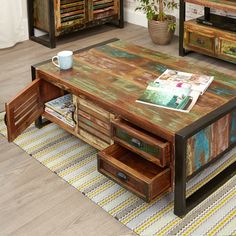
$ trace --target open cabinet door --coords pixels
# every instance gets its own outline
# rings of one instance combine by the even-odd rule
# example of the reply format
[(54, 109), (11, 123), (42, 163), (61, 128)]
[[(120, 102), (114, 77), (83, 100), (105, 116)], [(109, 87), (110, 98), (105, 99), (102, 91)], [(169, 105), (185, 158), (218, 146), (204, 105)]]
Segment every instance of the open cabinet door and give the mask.
[(12, 141), (19, 135), (33, 122), (41, 115), (43, 114), (44, 108), (44, 104), (41, 98), (40, 89), (40, 85), (41, 81), (40, 79), (36, 79), (27, 87), (13, 99), (8, 103), (6, 103), (6, 121), (7, 125), (8, 141), (10, 142)]

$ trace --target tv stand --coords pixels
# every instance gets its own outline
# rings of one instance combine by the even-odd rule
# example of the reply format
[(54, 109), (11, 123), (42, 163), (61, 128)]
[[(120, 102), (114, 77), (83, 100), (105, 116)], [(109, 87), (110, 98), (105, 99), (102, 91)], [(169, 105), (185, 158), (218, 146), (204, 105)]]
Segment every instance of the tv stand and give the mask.
[[(190, 51), (192, 51), (200, 53), (234, 63), (236, 63), (236, 29), (232, 28), (230, 31), (228, 27), (224, 27), (223, 22), (215, 24), (209, 25), (199, 24), (199, 19), (187, 21), (185, 21), (186, 13), (186, 3), (191, 3), (199, 5), (204, 6), (204, 20), (209, 22), (211, 18), (215, 18), (216, 15), (212, 14), (210, 10), (212, 8), (220, 10), (228, 11), (236, 13), (236, 2), (233, 0), (221, 0), (217, 1), (209, 0), (180, 0), (180, 13), (179, 26), (180, 24), (179, 33), (179, 55), (184, 56)], [(225, 24), (227, 24), (227, 20), (225, 18)], [(220, 27), (219, 24), (223, 24)]]

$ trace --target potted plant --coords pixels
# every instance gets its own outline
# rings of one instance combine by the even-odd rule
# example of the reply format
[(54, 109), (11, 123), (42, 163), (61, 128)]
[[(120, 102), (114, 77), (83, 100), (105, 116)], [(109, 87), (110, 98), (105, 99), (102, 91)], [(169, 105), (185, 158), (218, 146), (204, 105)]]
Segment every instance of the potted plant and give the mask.
[(140, 4), (135, 10), (140, 10), (144, 12), (145, 13), (148, 20), (148, 30), (151, 38), (153, 42), (157, 44), (164, 45), (170, 43), (173, 37), (176, 26), (176, 20), (175, 16), (167, 14), (164, 12), (168, 9), (175, 10), (178, 6), (178, 4), (174, 1), (176, 0), (137, 0), (141, 3)]

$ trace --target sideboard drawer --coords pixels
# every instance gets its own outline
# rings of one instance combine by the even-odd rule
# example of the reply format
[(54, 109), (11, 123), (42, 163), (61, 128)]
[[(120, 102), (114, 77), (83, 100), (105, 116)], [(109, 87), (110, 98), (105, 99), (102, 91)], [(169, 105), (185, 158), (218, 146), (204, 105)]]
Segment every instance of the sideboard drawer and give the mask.
[(186, 22), (185, 24), (184, 33), (184, 47), (191, 50), (192, 49), (196, 49), (200, 51), (202, 51), (208, 54), (213, 55), (215, 54), (215, 36), (213, 32), (204, 30), (203, 30), (200, 25), (199, 27), (193, 26), (191, 28), (190, 22)]
[(233, 38), (231, 39), (220, 37), (219, 37), (218, 56), (224, 59), (233, 60), (235, 63), (236, 59), (236, 35), (234, 41)]
[(135, 152), (150, 161), (162, 167), (166, 166), (169, 162), (170, 158), (170, 144), (165, 140), (150, 133), (124, 120), (113, 120), (112, 122), (114, 139), (116, 142), (130, 150)]
[(129, 190), (133, 192), (148, 202), (153, 199), (161, 193), (168, 190), (170, 187), (170, 168), (162, 168), (136, 154), (117, 144), (113, 144), (104, 150), (98, 153), (98, 171), (115, 181)]

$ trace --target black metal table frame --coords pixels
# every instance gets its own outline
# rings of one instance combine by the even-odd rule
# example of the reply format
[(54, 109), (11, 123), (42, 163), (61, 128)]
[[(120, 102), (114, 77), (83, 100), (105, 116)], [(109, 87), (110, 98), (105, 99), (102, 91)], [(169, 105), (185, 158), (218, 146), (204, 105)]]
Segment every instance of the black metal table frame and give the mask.
[[(206, 198), (223, 184), (234, 175), (236, 174), (236, 161), (203, 186), (190, 196), (186, 199), (186, 184), (189, 179), (195, 176), (198, 172), (207, 167), (222, 156), (236, 145), (236, 143), (233, 144), (221, 154), (188, 178), (187, 179), (186, 172), (186, 147), (188, 138), (192, 136), (201, 130), (205, 128), (227, 114), (236, 109), (236, 98), (226, 104), (208, 114), (194, 123), (176, 133), (175, 138), (175, 165), (174, 196), (174, 214), (180, 217), (184, 216), (185, 214)], [(120, 39), (115, 38), (84, 48), (78, 50), (73, 53), (78, 53), (82, 51), (88, 50), (94, 47), (104, 45), (118, 40)], [(32, 82), (36, 77), (36, 67), (52, 60), (50, 59), (32, 66), (31, 65)], [(47, 121), (43, 121), (41, 115), (35, 122), (35, 127), (41, 128), (49, 122)]]
[[(29, 39), (36, 42), (41, 44), (50, 48), (55, 48), (56, 46), (55, 26), (54, 4), (54, 0), (48, 0), (48, 6), (49, 12), (48, 10), (49, 28), (48, 37), (35, 36), (34, 17), (34, 12), (33, 1), (35, 0), (27, 0), (27, 5), (28, 23), (28, 27)], [(123, 0), (120, 0), (120, 19), (118, 20), (118, 24), (115, 24), (117, 27), (122, 28), (124, 27), (124, 13), (123, 11), (124, 7)]]
[(205, 116), (188, 126), (176, 133), (175, 138), (175, 175), (174, 198), (174, 212), (177, 216), (181, 217), (183, 216), (211, 194), (229, 179), (236, 174), (236, 161), (229, 166), (217, 175), (194, 193), (187, 198), (186, 197), (186, 184), (188, 180), (192, 178), (198, 173), (212, 164), (233, 148), (236, 146), (236, 142), (232, 143), (226, 150), (221, 153), (211, 161), (198, 170), (189, 177), (186, 176), (186, 154), (187, 140), (195, 134), (212, 124), (227, 114), (231, 113), (234, 110), (236, 110), (236, 98), (235, 98), (226, 104), (211, 112)]

